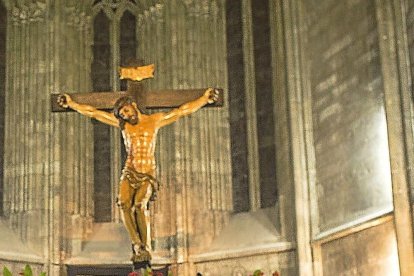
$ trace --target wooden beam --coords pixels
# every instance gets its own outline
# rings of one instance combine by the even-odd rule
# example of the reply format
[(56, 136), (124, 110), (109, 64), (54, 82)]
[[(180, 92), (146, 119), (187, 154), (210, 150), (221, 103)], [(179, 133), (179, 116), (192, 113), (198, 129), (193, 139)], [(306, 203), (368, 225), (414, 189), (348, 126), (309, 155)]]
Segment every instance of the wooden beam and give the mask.
[[(199, 89), (175, 90), (171, 89), (148, 91), (143, 91), (138, 94), (125, 91), (115, 92), (103, 92), (77, 93), (69, 94), (72, 98), (75, 101), (82, 104), (92, 105), (98, 109), (105, 110), (111, 110), (118, 98), (125, 96), (132, 96), (139, 100), (139, 105), (148, 109), (161, 108), (175, 108), (189, 101), (194, 100), (203, 95), (206, 89)], [(67, 112), (72, 110), (70, 109), (63, 108), (58, 105), (57, 101), (59, 94), (51, 94), (51, 108), (52, 112)], [(223, 98), (223, 89), (218, 89), (220, 94), (218, 101), (213, 104), (206, 105), (208, 107), (218, 107), (223, 106), (224, 101)]]
[[(112, 109), (117, 99), (121, 97), (129, 95), (125, 90), (121, 92), (103, 92), (81, 93), (68, 93), (72, 98), (76, 102), (83, 104), (91, 105), (98, 109), (108, 110)], [(57, 102), (58, 98), (60, 94), (51, 94), (51, 108), (52, 112), (64, 112), (73, 111), (70, 109), (61, 107)]]
[[(148, 91), (145, 93), (144, 100), (146, 102), (142, 103), (149, 109), (154, 108), (174, 108), (179, 106), (185, 103), (196, 99), (202, 96), (206, 89), (205, 88), (201, 89), (197, 89), (179, 90), (168, 89), (162, 90)], [(212, 107), (216, 107), (223, 106), (223, 90), (219, 88), (220, 94), (218, 101), (213, 104), (206, 105)]]

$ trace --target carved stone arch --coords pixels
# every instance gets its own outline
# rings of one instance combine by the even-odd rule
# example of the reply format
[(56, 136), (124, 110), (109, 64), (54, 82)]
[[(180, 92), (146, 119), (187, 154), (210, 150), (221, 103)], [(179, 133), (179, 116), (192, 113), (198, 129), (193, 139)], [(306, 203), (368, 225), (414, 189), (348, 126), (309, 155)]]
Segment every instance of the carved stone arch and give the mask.
[(94, 18), (102, 11), (106, 14), (106, 16), (110, 19), (114, 18), (114, 11), (108, 6), (104, 4), (106, 3), (103, 2), (99, 2), (101, 3), (95, 4), (92, 7), (92, 11), (91, 15), (93, 19)]
[(92, 16), (95, 17), (99, 12), (99, 11), (103, 10), (111, 20), (116, 19), (120, 19), (125, 11), (126, 10), (128, 10), (133, 14), (137, 15), (138, 11), (140, 7), (138, 3), (135, 2), (137, 1), (127, 0), (95, 0), (92, 4)]
[(44, 20), (45, 17), (47, 4), (45, 0), (41, 1), (37, 1), (21, 0), (23, 1), (10, 2), (10, 7), (9, 7), (14, 23), (25, 23), (33, 21), (39, 21)]
[(132, 3), (128, 1), (124, 1), (122, 6), (121, 4), (118, 9), (116, 11), (116, 16), (115, 14), (116, 19), (120, 20), (126, 11), (130, 12), (132, 14), (137, 17), (139, 12), (138, 7), (137, 5)]

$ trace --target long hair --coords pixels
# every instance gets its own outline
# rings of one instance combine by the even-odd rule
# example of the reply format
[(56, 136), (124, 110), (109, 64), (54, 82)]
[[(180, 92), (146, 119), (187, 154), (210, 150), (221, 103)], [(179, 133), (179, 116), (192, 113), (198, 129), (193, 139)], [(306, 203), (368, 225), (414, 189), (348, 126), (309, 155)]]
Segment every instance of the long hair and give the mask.
[(127, 105), (131, 105), (134, 102), (130, 96), (124, 96), (120, 98), (115, 102), (113, 110), (114, 116), (118, 119), (123, 119), (120, 114), (120, 110), (125, 106)]
[(121, 129), (124, 129), (125, 121), (125, 119), (120, 115), (120, 111), (123, 107), (127, 105), (131, 105), (134, 101), (133, 100), (130, 96), (124, 96), (120, 98), (115, 102), (113, 112), (114, 116), (119, 120), (119, 124)]

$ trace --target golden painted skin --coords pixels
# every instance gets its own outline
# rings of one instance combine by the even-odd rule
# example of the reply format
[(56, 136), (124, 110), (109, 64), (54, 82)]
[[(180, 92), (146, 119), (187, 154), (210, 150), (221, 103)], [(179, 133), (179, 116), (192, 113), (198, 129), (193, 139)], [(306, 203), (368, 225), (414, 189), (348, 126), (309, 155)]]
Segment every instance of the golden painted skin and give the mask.
[[(176, 121), (181, 117), (188, 115), (196, 111), (208, 103), (214, 103), (218, 98), (218, 91), (211, 88), (206, 90), (202, 97), (187, 103), (169, 112), (164, 112), (147, 115), (140, 112), (135, 102), (122, 106), (119, 110), (119, 115), (125, 123), (121, 126), (121, 121), (112, 113), (99, 110), (91, 106), (76, 103), (66, 94), (58, 98), (58, 102), (62, 107), (69, 108), (89, 117), (94, 118), (104, 123), (115, 127), (122, 128), (122, 133), (127, 154), (127, 158), (125, 166), (133, 169), (138, 172), (147, 174), (155, 178), (156, 167), (155, 154), (155, 146), (157, 133), (160, 128)], [(150, 230), (148, 202), (152, 194), (152, 185), (145, 181), (138, 189), (134, 189), (130, 184), (128, 180), (121, 177), (119, 188), (119, 194), (118, 198), (122, 211), (122, 219), (130, 237), (133, 247), (133, 261), (148, 261), (151, 257), (149, 252), (150, 246)]]

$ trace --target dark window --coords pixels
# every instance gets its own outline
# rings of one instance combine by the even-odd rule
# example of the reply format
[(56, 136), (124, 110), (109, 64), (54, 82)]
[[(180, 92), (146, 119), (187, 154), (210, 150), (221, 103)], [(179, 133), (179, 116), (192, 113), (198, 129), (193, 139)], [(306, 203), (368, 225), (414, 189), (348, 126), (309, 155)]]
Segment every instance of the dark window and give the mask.
[[(113, 57), (114, 48), (119, 46), (119, 60), (121, 66), (128, 66), (132, 63), (136, 63), (136, 52), (137, 48), (136, 33), (136, 16), (129, 11), (125, 11), (120, 19), (119, 32), (119, 40), (115, 45), (111, 43), (110, 32), (111, 27), (117, 26), (115, 25), (112, 17), (108, 18), (102, 10), (94, 19), (94, 41), (93, 48), (92, 81), (94, 91), (111, 91), (117, 85), (111, 85), (112, 69)], [(107, 222), (111, 221), (112, 207), (112, 197), (114, 196), (111, 191), (111, 166), (116, 165), (111, 162), (110, 127), (94, 120), (94, 182), (95, 222)], [(121, 159), (123, 164), (126, 158), (126, 153), (122, 144)], [(121, 90), (127, 90), (126, 81), (120, 81)]]
[(253, 30), (255, 70), (256, 102), (257, 136), (259, 156), (260, 190), (260, 206), (264, 208), (273, 206), (276, 201), (277, 187), (275, 182), (276, 178), (276, 167), (275, 128), (273, 106), (272, 69), (271, 60), (270, 30), (269, 9), (269, 0), (261, 0), (259, 1), (252, 1), (252, 16)]
[[(136, 36), (136, 17), (128, 11), (125, 11), (121, 19), (120, 26), (120, 62), (121, 66), (129, 66), (136, 61), (136, 51), (137, 47)], [(126, 80), (121, 80), (121, 90), (127, 90)]]
[(233, 187), (233, 207), (235, 212), (242, 212), (249, 211), (250, 207), (249, 186), (249, 173), (246, 129), (247, 131), (246, 121), (245, 98), (245, 78), (244, 69), (243, 46), (242, 13), (242, 4), (240, 0), (232, 0), (226, 2), (226, 17), (227, 53), (229, 96), (230, 122), (231, 148), (232, 156), (231, 156), (233, 172), (232, 171)]
[(5, 95), (6, 87), (5, 89), (6, 71), (6, 49), (7, 15), (7, 11), (0, 0), (0, 216), (4, 215), (3, 202), (3, 190), (4, 186), (3, 179), (4, 152), (4, 135), (5, 113), (5, 105), (4, 107), (5, 99)]
[[(249, 182), (249, 175), (248, 142), (247, 125), (248, 111), (256, 115), (257, 140), (258, 171), (260, 186), (258, 193), (260, 194), (260, 208), (274, 207), (277, 197), (276, 172), (276, 155), (274, 109), (272, 80), (273, 78), (271, 53), (269, 7), (269, 0), (259, 0), (251, 1), (252, 29), (252, 34), (245, 34), (243, 30), (243, 12), (242, 1), (228, 0), (226, 4), (226, 17), (228, 80), (229, 90), (230, 126), (233, 178), (233, 207), (235, 212), (242, 212), (249, 211), (251, 207), (250, 198), (251, 188)], [(249, 76), (245, 76), (245, 56), (243, 41), (243, 35), (252, 35), (253, 45), (252, 51), (253, 55), (255, 76), (254, 82), (256, 91), (246, 91), (245, 81)], [(256, 110), (245, 110), (246, 93), (255, 93)]]
[[(130, 12), (126, 11), (123, 15), (121, 19), (120, 26), (121, 31), (120, 34), (120, 62), (121, 66), (127, 66), (136, 65), (136, 60), (137, 62), (136, 55), (137, 48), (136, 29), (136, 17), (132, 14)], [(124, 164), (127, 156), (121, 137), (121, 159), (122, 165)], [(122, 79), (120, 85), (122, 90), (127, 90), (127, 81)]]
[[(111, 169), (110, 146), (110, 127), (93, 119), (94, 137), (94, 211), (95, 215), (94, 217), (96, 222), (107, 222), (111, 221), (112, 200), (111, 185)], [(110, 34), (110, 22), (104, 12), (100, 12), (95, 18), (93, 23), (94, 33), (92, 72), (92, 83), (94, 91), (111, 91), (110, 79), (111, 75), (111, 57)]]

